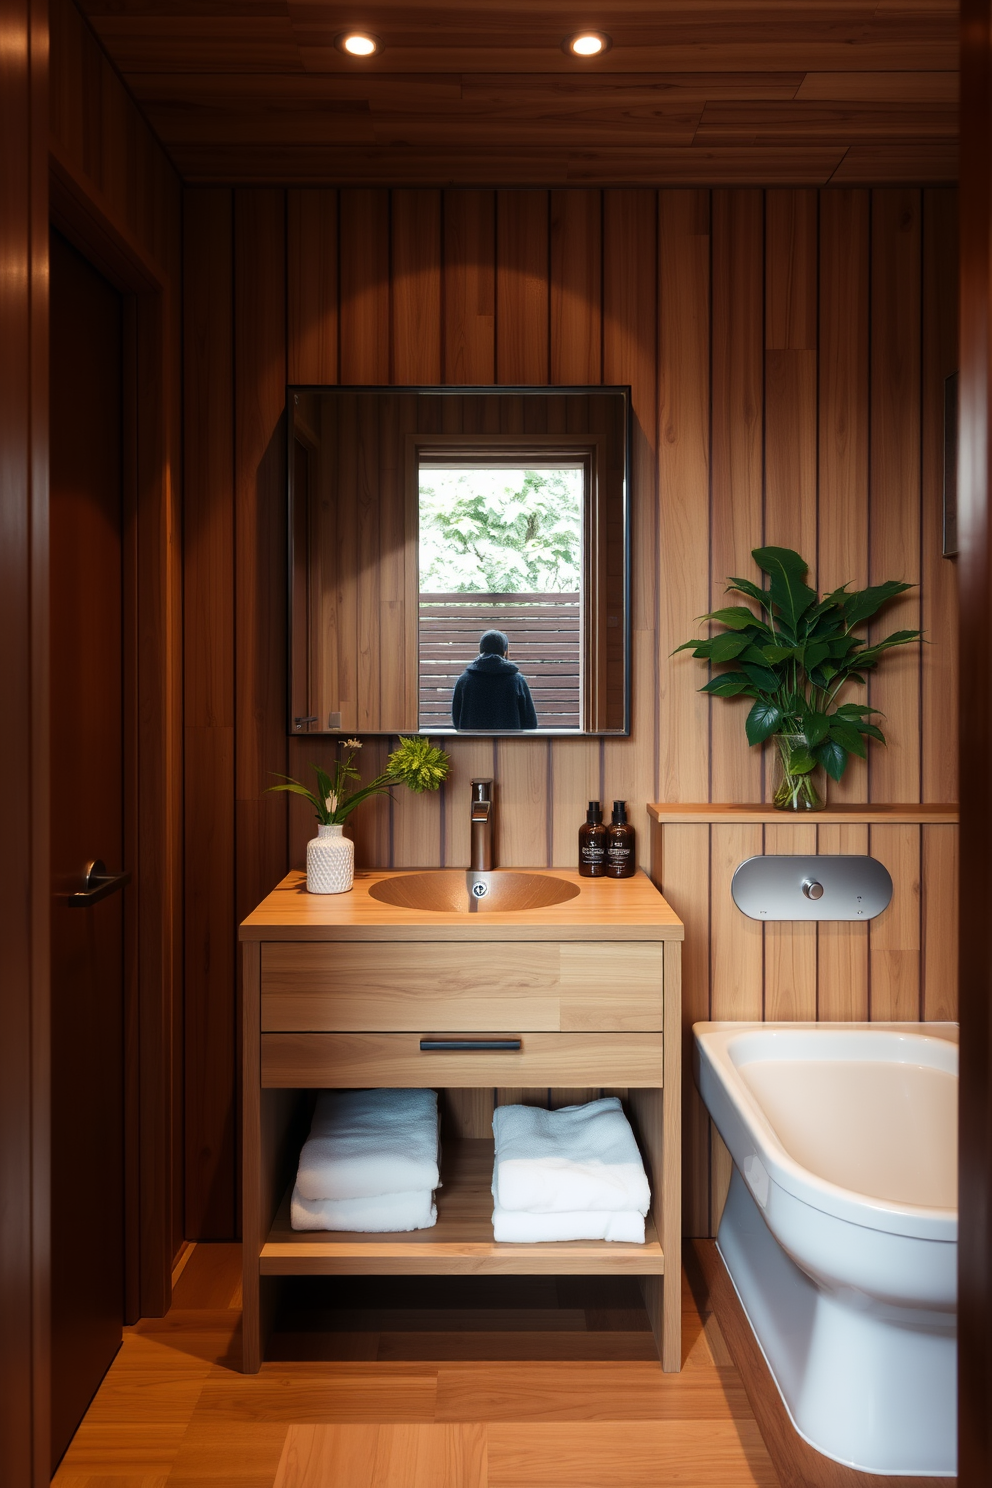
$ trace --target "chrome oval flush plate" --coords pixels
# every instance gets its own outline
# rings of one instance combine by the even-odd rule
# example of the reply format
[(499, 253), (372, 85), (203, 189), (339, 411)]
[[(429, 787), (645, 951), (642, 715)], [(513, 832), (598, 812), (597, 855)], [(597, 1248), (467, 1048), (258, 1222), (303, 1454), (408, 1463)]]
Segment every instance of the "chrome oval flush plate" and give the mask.
[(892, 897), (892, 880), (883, 863), (867, 855), (780, 856), (754, 856), (739, 865), (732, 878), (731, 891), (735, 904), (749, 918), (766, 921), (851, 921), (872, 919), (886, 908)]

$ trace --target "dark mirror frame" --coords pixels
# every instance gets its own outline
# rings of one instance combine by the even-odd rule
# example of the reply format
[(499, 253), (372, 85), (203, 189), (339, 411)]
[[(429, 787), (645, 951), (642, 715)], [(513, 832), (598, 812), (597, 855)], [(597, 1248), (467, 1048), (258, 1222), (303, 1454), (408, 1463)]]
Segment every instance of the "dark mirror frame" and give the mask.
[[(622, 550), (623, 554), (623, 726), (606, 729), (539, 728), (535, 730), (490, 732), (419, 727), (401, 732), (434, 737), (567, 738), (624, 737), (630, 734), (631, 702), (631, 530), (632, 412), (630, 386), (609, 384), (553, 386), (503, 385), (403, 385), (289, 384), (286, 395), (287, 637), (287, 714), (289, 735), (311, 734), (330, 739), (354, 734), (395, 738), (397, 730), (343, 724), (340, 728), (310, 728), (320, 720), (300, 711), (293, 698), (300, 692), (297, 680), (300, 620), (297, 604), (301, 580), (297, 568), (298, 513), (294, 511), (296, 440), (294, 436), (294, 408), (299, 394), (369, 394), (417, 397), (494, 399), (506, 397), (549, 398), (614, 395), (623, 398)], [(528, 433), (519, 434), (520, 443), (527, 443)], [(430, 442), (432, 433), (424, 432), (424, 442)], [(563, 439), (576, 437), (568, 432)]]

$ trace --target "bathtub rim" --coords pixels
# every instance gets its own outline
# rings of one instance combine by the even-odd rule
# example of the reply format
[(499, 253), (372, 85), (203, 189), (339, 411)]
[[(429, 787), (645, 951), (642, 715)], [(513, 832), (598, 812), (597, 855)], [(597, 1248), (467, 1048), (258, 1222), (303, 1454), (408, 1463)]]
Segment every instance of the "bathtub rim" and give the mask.
[[(900, 1035), (924, 1042), (959, 1043), (959, 1025), (952, 1022), (820, 1022), (802, 1021), (710, 1020), (692, 1025), (694, 1075), (701, 1097), (759, 1207), (765, 1211), (770, 1193), (762, 1191), (763, 1182), (774, 1183), (798, 1200), (833, 1217), (867, 1228), (911, 1238), (957, 1244), (958, 1209), (909, 1205), (864, 1194), (826, 1180), (798, 1162), (787, 1151), (730, 1056), (730, 1044), (742, 1034), (812, 1033)], [(713, 1081), (743, 1134), (749, 1150), (730, 1132), (724, 1130), (707, 1097), (706, 1072)], [(758, 1168), (748, 1162), (757, 1157)]]

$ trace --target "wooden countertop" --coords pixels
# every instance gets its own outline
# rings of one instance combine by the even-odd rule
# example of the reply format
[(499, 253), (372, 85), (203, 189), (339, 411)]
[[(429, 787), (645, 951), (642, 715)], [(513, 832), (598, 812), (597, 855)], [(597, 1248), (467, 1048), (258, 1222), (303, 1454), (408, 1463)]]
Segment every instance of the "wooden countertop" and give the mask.
[(821, 810), (805, 812), (782, 811), (767, 803), (740, 804), (699, 803), (695, 804), (650, 803), (646, 809), (651, 819), (663, 824), (814, 824), (820, 823), (832, 825), (849, 824), (956, 824), (960, 818), (958, 804), (895, 804), (855, 803), (827, 806)]
[(563, 879), (580, 887), (577, 897), (551, 907), (513, 912), (453, 913), (397, 908), (370, 898), (370, 888), (384, 880), (403, 876), (403, 871), (357, 871), (352, 891), (336, 895), (309, 895), (304, 872), (290, 872), (240, 925), (241, 941), (398, 941), (683, 940), (684, 926), (642, 870), (628, 880), (588, 879), (569, 869), (530, 869), (525, 871)]

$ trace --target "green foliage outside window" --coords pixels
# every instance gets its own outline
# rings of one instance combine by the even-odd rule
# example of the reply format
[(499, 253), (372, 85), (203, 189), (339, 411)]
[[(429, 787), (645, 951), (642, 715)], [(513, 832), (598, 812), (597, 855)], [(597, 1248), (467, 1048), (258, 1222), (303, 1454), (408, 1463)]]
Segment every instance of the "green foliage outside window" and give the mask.
[(481, 468), (422, 466), (420, 472), (420, 590), (426, 593), (504, 593), (575, 592), (580, 588), (583, 502), (583, 470), (575, 468), (533, 469), (499, 467)]

